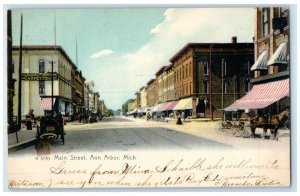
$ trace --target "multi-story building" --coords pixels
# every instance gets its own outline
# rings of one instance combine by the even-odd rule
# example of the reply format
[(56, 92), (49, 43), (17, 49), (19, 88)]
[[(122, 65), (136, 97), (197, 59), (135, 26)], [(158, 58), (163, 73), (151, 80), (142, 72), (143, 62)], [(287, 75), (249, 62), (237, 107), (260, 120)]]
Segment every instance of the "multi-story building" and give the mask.
[(93, 89), (94, 85), (92, 80), (91, 82), (88, 82), (84, 83), (84, 98), (85, 112), (92, 112), (94, 108), (94, 100)]
[[(72, 113), (72, 69), (76, 67), (70, 58), (61, 46), (53, 46), (49, 45), (33, 46), (22, 46), (22, 62), (21, 83), (22, 87), (21, 102), (21, 117), (25, 116), (31, 108), (34, 110), (34, 114), (39, 116), (51, 114), (51, 108), (52, 101), (51, 97), (52, 93), (52, 67), (53, 69), (53, 104), (54, 114), (68, 115)], [(19, 80), (19, 69), (19, 46), (13, 46), (13, 69), (14, 67), (13, 79)], [(14, 105), (17, 106), (18, 100), (18, 85), (16, 82), (15, 87)], [(18, 108), (14, 106), (14, 114), (16, 117)]]
[(84, 92), (84, 85), (85, 79), (83, 76), (81, 71), (77, 69), (73, 69), (75, 70), (72, 70), (72, 80), (73, 85), (72, 92), (73, 108), (73, 112), (77, 114), (83, 112), (84, 110), (84, 97), (85, 99)]
[(94, 92), (93, 95), (94, 102), (94, 106), (95, 110), (94, 108), (94, 113), (98, 113), (99, 112), (98, 108), (100, 97), (100, 96), (99, 92)]
[(158, 88), (158, 103), (163, 103), (165, 101), (164, 96), (164, 81), (163, 79), (165, 74), (164, 70), (166, 67), (167, 66), (163, 66), (156, 72), (155, 76), (156, 75), (157, 84)]
[(185, 111), (186, 115), (194, 118), (198, 116), (214, 117), (222, 117), (222, 112), (218, 110), (228, 106), (237, 99), (244, 95), (250, 90), (250, 82), (251, 76), (250, 67), (253, 63), (254, 59), (254, 47), (253, 43), (237, 43), (237, 38), (233, 37), (231, 43), (189, 43), (170, 59), (174, 68), (174, 81), (175, 99), (180, 101), (174, 109), (175, 110)]
[(277, 7), (255, 8), (255, 58), (255, 62), (251, 67), (251, 71), (254, 72), (254, 77), (251, 81), (253, 87), (249, 93), (241, 99), (234, 102), (228, 109), (238, 109), (248, 111), (252, 110), (262, 114), (277, 114), (290, 106), (289, 76), (290, 65), (289, 56), (289, 27), (288, 23), (289, 11), (287, 8)]
[(137, 100), (135, 99), (131, 99), (128, 103), (128, 110), (129, 114), (131, 114), (136, 113), (138, 108), (137, 107)]
[(141, 110), (142, 112), (146, 112), (147, 104), (147, 93), (146, 86), (145, 86), (141, 88), (140, 89), (140, 104)]
[(175, 96), (174, 85), (175, 82), (174, 77), (173, 64), (170, 64), (170, 65), (166, 67), (164, 71), (166, 76), (165, 78), (164, 95), (164, 100), (167, 101), (171, 101), (175, 100)]
[(135, 93), (136, 97), (137, 107), (138, 110), (141, 110), (141, 95), (139, 91)]
[(146, 88), (147, 96), (147, 105), (148, 103), (147, 107), (152, 107), (158, 104), (158, 88), (157, 81), (156, 79), (152, 79), (147, 82), (147, 90)]

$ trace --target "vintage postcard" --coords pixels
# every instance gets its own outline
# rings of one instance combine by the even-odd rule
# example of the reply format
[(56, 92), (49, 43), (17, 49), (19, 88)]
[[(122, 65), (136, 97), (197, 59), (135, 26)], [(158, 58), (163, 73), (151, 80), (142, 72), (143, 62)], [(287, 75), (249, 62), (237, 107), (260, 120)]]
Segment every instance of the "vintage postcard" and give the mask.
[(7, 177), (9, 190), (23, 189), (94, 188), (192, 188), (291, 187), (290, 72), (292, 65), (290, 55), (290, 18), (290, 7), (277, 5), (266, 7), (203, 7), (167, 8), (133, 7), (41, 9), (8, 9), (6, 13), (7, 51), (7, 138), (8, 144)]

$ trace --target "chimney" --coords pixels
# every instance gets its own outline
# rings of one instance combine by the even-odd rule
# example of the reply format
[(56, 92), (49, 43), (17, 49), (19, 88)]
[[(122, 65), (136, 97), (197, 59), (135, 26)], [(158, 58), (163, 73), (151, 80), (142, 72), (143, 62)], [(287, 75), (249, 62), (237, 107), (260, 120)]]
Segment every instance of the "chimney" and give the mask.
[(235, 36), (233, 36), (231, 40), (231, 43), (237, 43), (237, 37)]

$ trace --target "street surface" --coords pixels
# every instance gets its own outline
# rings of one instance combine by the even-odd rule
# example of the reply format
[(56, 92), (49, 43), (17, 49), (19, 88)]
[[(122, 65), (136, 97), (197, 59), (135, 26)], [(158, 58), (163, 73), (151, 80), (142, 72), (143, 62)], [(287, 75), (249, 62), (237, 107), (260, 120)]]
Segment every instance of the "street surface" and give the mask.
[[(206, 150), (204, 149), (215, 150), (248, 149), (259, 148), (277, 150), (289, 150), (290, 135), (288, 130), (279, 130), (279, 141), (269, 139), (255, 138), (257, 139), (250, 138), (236, 137), (232, 135), (232, 130), (220, 131), (217, 122), (187, 122), (182, 125), (176, 125), (175, 121), (165, 122), (161, 122), (147, 121), (143, 119), (136, 119), (129, 117), (108, 117), (97, 123), (89, 124), (80, 124), (77, 122), (68, 123), (65, 127), (66, 133), (64, 146), (60, 140), (55, 140), (51, 141), (51, 153), (70, 153), (83, 151), (96, 152), (123, 151), (156, 150)], [(33, 154), (37, 153), (33, 145), (24, 149), (11, 152), (8, 155)]]

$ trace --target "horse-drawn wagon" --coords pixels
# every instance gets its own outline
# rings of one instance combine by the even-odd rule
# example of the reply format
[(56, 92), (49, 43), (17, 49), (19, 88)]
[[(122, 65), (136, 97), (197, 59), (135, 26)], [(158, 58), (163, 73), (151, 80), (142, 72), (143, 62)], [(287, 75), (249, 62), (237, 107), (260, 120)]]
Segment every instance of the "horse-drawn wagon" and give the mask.
[(51, 116), (44, 116), (46, 117), (41, 117), (40, 122), (40, 126), (37, 127), (37, 132), (36, 136), (37, 140), (46, 139), (48, 139), (47, 140), (52, 138), (57, 139), (61, 139), (61, 140), (64, 146), (64, 122), (62, 117), (60, 116), (53, 117)]

